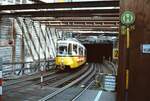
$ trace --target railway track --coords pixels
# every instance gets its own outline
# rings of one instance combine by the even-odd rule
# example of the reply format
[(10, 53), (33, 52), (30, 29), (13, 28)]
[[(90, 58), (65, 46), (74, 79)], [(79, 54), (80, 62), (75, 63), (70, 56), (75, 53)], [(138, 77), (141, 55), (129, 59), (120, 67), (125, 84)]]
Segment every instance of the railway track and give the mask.
[(89, 75), (88, 74), (87, 78), (84, 79), (78, 86), (79, 87), (81, 87), (81, 91), (80, 91), (73, 97), (74, 98), (69, 101), (75, 101), (79, 99), (86, 91), (90, 89), (90, 87), (92, 87), (95, 83), (95, 78), (94, 78), (99, 69), (99, 68), (96, 67), (100, 64), (93, 64), (94, 68), (93, 72)]
[(102, 63), (103, 71), (104, 73), (109, 74), (115, 75), (116, 74), (116, 70), (114, 66), (112, 66), (111, 62), (110, 62), (106, 60), (105, 60), (103, 64)]
[[(30, 80), (35, 79), (40, 77), (40, 73), (36, 73), (36, 74), (25, 76), (23, 76), (17, 79), (12, 80), (8, 80), (10, 81), (4, 79), (4, 84), (2, 85), (7, 86), (14, 85), (22, 82)], [(55, 71), (51, 72), (48, 72), (44, 73), (44, 77), (45, 76), (55, 73)]]
[[(12, 91), (18, 89), (16, 90), (22, 89), (29, 86), (36, 85), (40, 84), (40, 75), (39, 75), (37, 76), (36, 76), (29, 78), (17, 81), (14, 83), (9, 83), (4, 85), (3, 88), (3, 92), (5, 93), (9, 91)], [(57, 74), (57, 72), (51, 72), (49, 73), (43, 74), (43, 77), (45, 81), (48, 80), (55, 79), (53, 78), (59, 77), (63, 77), (67, 75), (67, 73)]]
[(89, 66), (83, 66), (84, 68), (77, 72), (75, 72), (71, 75), (58, 81), (52, 83), (47, 86), (54, 87), (58, 87), (62, 85), (62, 87), (64, 83), (65, 85), (69, 82), (80, 76), (85, 72), (87, 71)]
[(82, 91), (78, 93), (71, 101), (76, 101), (81, 95), (82, 97), (82, 93), (83, 94), (89, 89), (91, 85), (93, 85), (95, 81), (94, 80), (88, 84), (83, 90), (80, 90)]
[[(69, 73), (65, 72), (57, 73), (57, 71), (44, 74), (43, 73), (43, 77), (44, 81), (42, 82), (42, 86), (45, 86), (56, 87), (63, 84), (64, 83), (80, 75), (82, 75), (80, 74), (84, 72), (89, 68), (82, 68), (84, 69), (78, 72), (76, 70), (76, 73), (74, 72)], [(17, 90), (25, 89), (25, 87), (27, 87), (35, 85), (41, 85), (40, 80), (41, 75), (36, 75), (38, 76), (34, 76), (30, 78), (25, 78), (25, 79), (14, 82), (5, 83), (5, 85), (3, 87), (3, 92), (5, 93)]]
[[(39, 88), (40, 82), (40, 78), (36, 78), (28, 80), (27, 82), (23, 82), (25, 86), (22, 85), (14, 86), (13, 87), (10, 85), (12, 88), (8, 89), (9, 87), (7, 89), (5, 94), (9, 94), (8, 95), (14, 92), (16, 92), (13, 97), (17, 97), (18, 94), (16, 93), (22, 92), (23, 95), (24, 93), (28, 94), (29, 98), (24, 98), (23, 96), (23, 99), (31, 101), (28, 99), (32, 98), (33, 95), (28, 92), (29, 90), (26, 90), (27, 92), (24, 92), (25, 89), (30, 89), (30, 87), (33, 91), (37, 88), (37, 89), (41, 90), (38, 94), (39, 96), (35, 99), (32, 101), (55, 101), (61, 101), (61, 99), (59, 100), (56, 98), (59, 96), (67, 95), (68, 91), (70, 91), (71, 88), (73, 93), (73, 94), (71, 93), (68, 95), (72, 94), (72, 96), (70, 97), (67, 96), (69, 100), (63, 100), (66, 101), (74, 101), (76, 100), (89, 89), (92, 89), (96, 87), (95, 84), (96, 81), (95, 80), (93, 81), (94, 77), (95, 79), (95, 74), (100, 73), (101, 73), (105, 72), (104, 68), (106, 68), (100, 64), (89, 64), (84, 66), (79, 70), (74, 71), (76, 72), (71, 72), (67, 73), (67, 72), (56, 73), (49, 75), (48, 75), (44, 78), (43, 85), (43, 90)], [(51, 91), (46, 90), (46, 93), (43, 93), (45, 88), (47, 89), (47, 88)], [(14, 100), (17, 101), (21, 101), (19, 100)], [(35, 91), (36, 93), (37, 91), (37, 90)], [(33, 98), (35, 98), (34, 96)], [(22, 86), (24, 87), (21, 87)], [(32, 89), (33, 88), (35, 89)], [(16, 90), (17, 88), (17, 91)], [(45, 96), (46, 95), (48, 96)]]
[(45, 101), (49, 100), (57, 95), (62, 92), (68, 89), (79, 82), (84, 79), (89, 75), (91, 75), (95, 68), (93, 64), (89, 67), (89, 68), (84, 74), (81, 72), (82, 75), (79, 75), (81, 76), (75, 79), (71, 82), (66, 85), (65, 85), (59, 89), (55, 91), (52, 93), (51, 93), (48, 95), (38, 100), (41, 101)]
[(88, 85), (89, 83), (89, 81), (90, 83), (92, 79), (92, 82), (94, 78), (97, 71), (96, 64), (93, 64), (95, 67), (92, 73), (89, 75), (83, 80), (78, 84), (78, 87), (84, 87)]

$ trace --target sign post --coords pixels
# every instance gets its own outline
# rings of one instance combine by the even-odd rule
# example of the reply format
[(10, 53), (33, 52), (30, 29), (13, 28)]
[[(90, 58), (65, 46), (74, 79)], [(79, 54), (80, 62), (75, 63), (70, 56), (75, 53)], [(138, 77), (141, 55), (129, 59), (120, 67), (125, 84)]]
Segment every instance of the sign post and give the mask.
[[(130, 44), (130, 29), (131, 31), (130, 27), (135, 21), (135, 14), (131, 11), (124, 11), (121, 16), (121, 20), (120, 18), (122, 26), (121, 29), (121, 31), (122, 35), (126, 35), (126, 43), (127, 47), (126, 45), (127, 49), (127, 58), (125, 75), (126, 75), (125, 80), (125, 89), (128, 90), (129, 82), (129, 54), (130, 50), (129, 52)], [(126, 92), (126, 96), (128, 96), (128, 92)]]
[(130, 46), (129, 42), (130, 44), (130, 39), (129, 41), (130, 37), (130, 30), (129, 26), (133, 24), (135, 21), (135, 14), (133, 12), (129, 11), (126, 11), (122, 13), (121, 18), (121, 24), (125, 25), (126, 27), (127, 25), (126, 29), (127, 27), (126, 31), (127, 35), (127, 48), (131, 47)]

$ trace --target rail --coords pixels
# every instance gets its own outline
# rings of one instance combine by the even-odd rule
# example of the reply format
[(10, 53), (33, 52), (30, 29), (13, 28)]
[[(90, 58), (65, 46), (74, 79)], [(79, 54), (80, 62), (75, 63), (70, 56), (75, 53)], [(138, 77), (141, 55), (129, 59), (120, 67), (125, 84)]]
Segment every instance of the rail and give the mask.
[(74, 101), (78, 99), (84, 92), (88, 90), (88, 88), (95, 82), (93, 81), (83, 90), (75, 97), (70, 101)]
[(67, 82), (68, 81), (70, 81), (78, 77), (88, 70), (88, 69), (87, 65), (86, 67), (82, 66), (85, 67), (80, 70), (81, 71), (76, 72), (69, 76), (58, 81), (50, 84), (49, 86), (56, 87), (57, 87)]
[(93, 72), (89, 75), (87, 76), (89, 77), (87, 77), (83, 80), (79, 86), (81, 87), (85, 87), (83, 86), (87, 85), (87, 83), (91, 78), (95, 76), (96, 72), (96, 68), (94, 68)]
[(112, 73), (113, 75), (117, 75), (117, 68), (114, 64), (114, 63), (107, 60), (104, 60), (104, 64), (108, 66), (106, 67), (112, 68)]
[(92, 65), (90, 69), (84, 74), (75, 80), (65, 86), (61, 88), (46, 96), (41, 99), (38, 100), (40, 101), (45, 101), (55, 96), (65, 90), (74, 85), (83, 79), (87, 76), (92, 72), (94, 68), (93, 65)]
[[(35, 75), (27, 78), (23, 78), (20, 80), (13, 82), (8, 83), (3, 86), (4, 88), (3, 92), (4, 91), (6, 92), (9, 91), (16, 89), (19, 90), (21, 87), (21, 89), (28, 86), (41, 84), (41, 79), (40, 81), (41, 77), (40, 75)], [(44, 74), (43, 73), (43, 78), (44, 80), (42, 84), (43, 86), (44, 82), (48, 81), (46, 80), (51, 80), (57, 78), (55, 77), (59, 78), (57, 77), (61, 78), (59, 77), (65, 77), (63, 76), (68, 74), (66, 73), (57, 74), (55, 71), (51, 71), (53, 72), (48, 72)]]

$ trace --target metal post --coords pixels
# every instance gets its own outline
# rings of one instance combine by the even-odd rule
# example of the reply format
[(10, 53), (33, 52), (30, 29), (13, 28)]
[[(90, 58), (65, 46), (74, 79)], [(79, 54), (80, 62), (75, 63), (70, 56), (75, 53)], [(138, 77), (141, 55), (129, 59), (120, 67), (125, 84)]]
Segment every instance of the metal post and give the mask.
[(43, 86), (43, 75), (44, 67), (42, 66), (40, 67), (41, 73), (41, 83), (40, 81), (41, 85), (41, 89)]
[(24, 69), (25, 63), (24, 65), (25, 59), (25, 53), (23, 52), (25, 52), (24, 39), (23, 34), (20, 36), (22, 37), (21, 40), (21, 62), (23, 63), (22, 66), (22, 76), (24, 73)]
[(0, 101), (2, 101), (2, 58), (0, 58)]
[(23, 35), (28, 48), (31, 56), (34, 61), (35, 61), (35, 59), (31, 48), (29, 44), (28, 40), (26, 36), (24, 27), (23, 26), (23, 22), (20, 21), (18, 17), (16, 20), (19, 26), (22, 31), (22, 33)]
[(51, 37), (51, 33), (49, 28), (47, 28), (47, 35), (49, 39), (50, 44), (52, 53), (53, 53), (54, 56), (55, 54), (52, 47), (53, 43), (53, 38)]
[(130, 41), (130, 30), (127, 26), (127, 48), (131, 47), (130, 46), (130, 43), (129, 45)]
[[(41, 34), (45, 42), (44, 48), (46, 44), (47, 46), (46, 40), (46, 36), (45, 38), (44, 33), (42, 29), (41, 24), (39, 24)], [(44, 57), (46, 57), (46, 49), (44, 52)], [(48, 47), (47, 48), (48, 50)]]
[(41, 48), (43, 52), (43, 54), (45, 54), (43, 49), (44, 49), (42, 46), (42, 41), (41, 43), (40, 37), (37, 30), (34, 22), (32, 22), (33, 29), (38, 40), (39, 44), (40, 47), (38, 48)]
[[(14, 22), (14, 20), (13, 18), (12, 25), (12, 37), (14, 41), (14, 45), (12, 45), (12, 62), (14, 63), (16, 59), (16, 34)], [(15, 73), (15, 66), (13, 64), (12, 68), (13, 66), (12, 70), (14, 76)]]
[[(25, 27), (27, 31), (28, 34), (26, 34), (27, 40), (29, 38), (30, 39), (34, 49), (38, 57), (39, 57), (38, 50), (37, 52), (36, 46), (34, 42), (34, 40), (29, 30), (29, 25), (28, 27), (26, 20), (25, 22), (25, 18), (23, 21), (25, 25)], [(32, 24), (31, 22), (30, 24)], [(27, 38), (27, 36), (28, 36), (28, 37)]]
[[(44, 64), (45, 67), (47, 56), (46, 51), (47, 51), (46, 49), (46, 44), (48, 46), (46, 37), (46, 31), (45, 34), (45, 58), (44, 61), (45, 59)], [(47, 49), (49, 48), (47, 46)], [(41, 26), (41, 28), (42, 28), (42, 27)]]
[[(40, 62), (41, 58), (40, 60), (41, 56), (40, 49), (42, 47), (39, 47), (39, 69), (37, 70), (39, 70), (41, 65)], [(40, 36), (39, 40), (41, 41), (41, 32), (39, 30), (39, 38)], [(44, 51), (43, 50), (43, 52), (44, 52)], [(42, 75), (42, 74), (41, 73), (41, 75)]]

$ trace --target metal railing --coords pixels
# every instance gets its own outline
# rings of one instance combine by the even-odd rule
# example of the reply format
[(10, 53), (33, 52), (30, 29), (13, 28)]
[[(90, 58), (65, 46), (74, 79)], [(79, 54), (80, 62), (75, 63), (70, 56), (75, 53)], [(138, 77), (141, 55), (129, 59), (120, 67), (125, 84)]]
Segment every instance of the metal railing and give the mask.
[(11, 74), (12, 76), (12, 74), (17, 76), (24, 75), (30, 75), (39, 71), (40, 71), (40, 68), (43, 67), (44, 67), (45, 70), (52, 69), (54, 64), (54, 60), (42, 60), (40, 61), (23, 62), (17, 62), (11, 63), (13, 62), (5, 63), (5, 61), (2, 65), (3, 71), (3, 75), (4, 79), (7, 79)]

